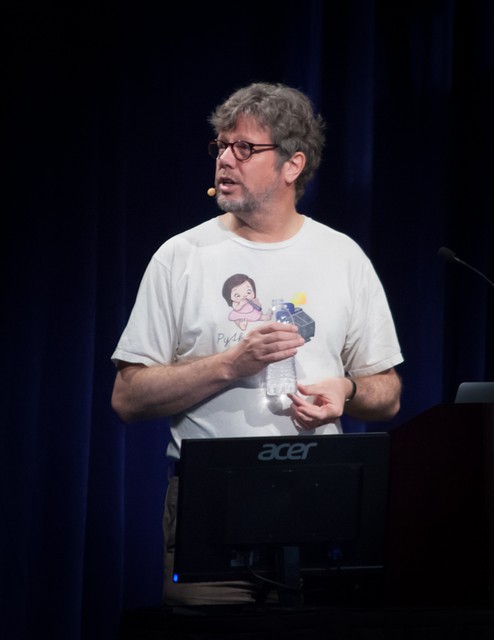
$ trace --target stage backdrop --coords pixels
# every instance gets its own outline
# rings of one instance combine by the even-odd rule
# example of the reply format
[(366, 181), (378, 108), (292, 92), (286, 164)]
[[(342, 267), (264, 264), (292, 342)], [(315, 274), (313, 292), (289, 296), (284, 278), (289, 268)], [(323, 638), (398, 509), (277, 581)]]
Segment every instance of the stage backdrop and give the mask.
[(404, 389), (402, 413), (389, 425), (346, 424), (348, 430), (389, 428), (437, 403), (451, 402), (461, 380), (494, 380), (492, 288), (467, 269), (440, 261), (438, 247), (448, 245), (463, 259), (493, 278), (493, 144), (494, 4), (489, 0), (413, 0), (394, 3), (361, 0), (180, 4), (176, 5), (99, 1), (78, 6), (14, 3), (3, 9), (4, 64), (2, 113), (3, 117), (2, 392), (0, 528), (1, 534), (0, 635), (5, 638), (111, 639), (123, 609), (159, 604), (161, 593), (161, 514), (166, 482), (166, 420), (123, 426), (109, 407), (115, 371), (109, 359), (127, 319), (143, 272), (152, 254), (166, 238), (216, 214), (214, 201), (206, 196), (215, 169), (206, 149), (212, 134), (206, 119), (214, 107), (236, 88), (257, 80), (286, 82), (307, 92), (328, 123), (327, 147), (319, 176), (301, 203), (300, 211), (354, 237), (372, 258), (388, 294), (406, 362), (399, 367)]

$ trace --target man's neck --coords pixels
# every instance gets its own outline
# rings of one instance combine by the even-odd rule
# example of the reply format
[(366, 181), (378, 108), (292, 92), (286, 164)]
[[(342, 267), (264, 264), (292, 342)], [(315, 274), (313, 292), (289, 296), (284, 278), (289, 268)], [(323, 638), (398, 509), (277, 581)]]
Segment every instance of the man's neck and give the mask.
[(261, 212), (254, 212), (246, 214), (238, 213), (226, 213), (221, 216), (222, 222), (229, 230), (243, 238), (253, 242), (259, 242), (270, 243), (281, 242), (294, 236), (301, 228), (303, 224), (304, 217), (295, 210), (279, 215), (274, 213), (268, 214)]

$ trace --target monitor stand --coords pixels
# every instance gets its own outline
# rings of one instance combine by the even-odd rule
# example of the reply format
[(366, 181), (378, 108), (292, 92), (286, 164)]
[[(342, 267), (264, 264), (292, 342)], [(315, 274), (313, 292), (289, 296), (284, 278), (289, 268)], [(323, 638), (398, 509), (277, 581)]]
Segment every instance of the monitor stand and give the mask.
[(279, 603), (282, 608), (299, 608), (303, 606), (303, 602), (302, 585), (300, 569), (300, 548), (297, 546), (280, 546), (277, 550), (276, 561)]

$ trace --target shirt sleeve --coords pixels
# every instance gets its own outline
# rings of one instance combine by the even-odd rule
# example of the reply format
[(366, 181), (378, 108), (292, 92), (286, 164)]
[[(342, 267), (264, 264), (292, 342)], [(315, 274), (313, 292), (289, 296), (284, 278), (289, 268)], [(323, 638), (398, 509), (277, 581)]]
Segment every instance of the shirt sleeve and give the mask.
[(177, 340), (176, 323), (173, 313), (172, 294), (168, 268), (154, 256), (153, 256), (143, 276), (130, 317), (112, 356), (112, 360), (115, 364), (120, 361), (149, 366), (160, 364), (171, 364), (174, 360)]
[(381, 372), (403, 362), (403, 358), (389, 304), (381, 282), (369, 260), (365, 259), (359, 272), (354, 278), (353, 309), (342, 357), (346, 372), (356, 376), (370, 375)]

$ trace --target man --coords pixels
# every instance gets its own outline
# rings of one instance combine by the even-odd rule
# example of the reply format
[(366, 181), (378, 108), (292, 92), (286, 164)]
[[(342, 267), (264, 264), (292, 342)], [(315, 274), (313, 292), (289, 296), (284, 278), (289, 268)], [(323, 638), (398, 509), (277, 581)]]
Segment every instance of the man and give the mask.
[[(216, 160), (216, 201), (223, 214), (167, 241), (154, 255), (144, 275), (130, 320), (112, 357), (118, 368), (111, 405), (125, 422), (170, 415), (171, 439), (166, 453), (172, 460), (179, 460), (181, 439), (193, 437), (226, 437), (340, 433), (340, 418), (344, 412), (362, 421), (392, 418), (399, 411), (401, 384), (394, 367), (403, 360), (383, 288), (368, 258), (350, 238), (297, 212), (296, 205), (320, 162), (324, 139), (324, 124), (302, 92), (279, 84), (255, 83), (236, 92), (212, 114), (211, 121), (217, 136), (208, 149)], [(165, 564), (165, 602), (205, 603), (243, 601), (252, 597), (251, 585), (172, 585), (173, 531), (177, 478), (169, 486), (165, 516), (166, 557)], [(294, 355), (297, 362), (298, 393), (279, 398), (267, 397), (265, 386), (266, 367)], [(304, 337), (297, 324), (279, 324), (271, 314), (271, 308), (274, 299), (282, 299), (313, 327)]]

